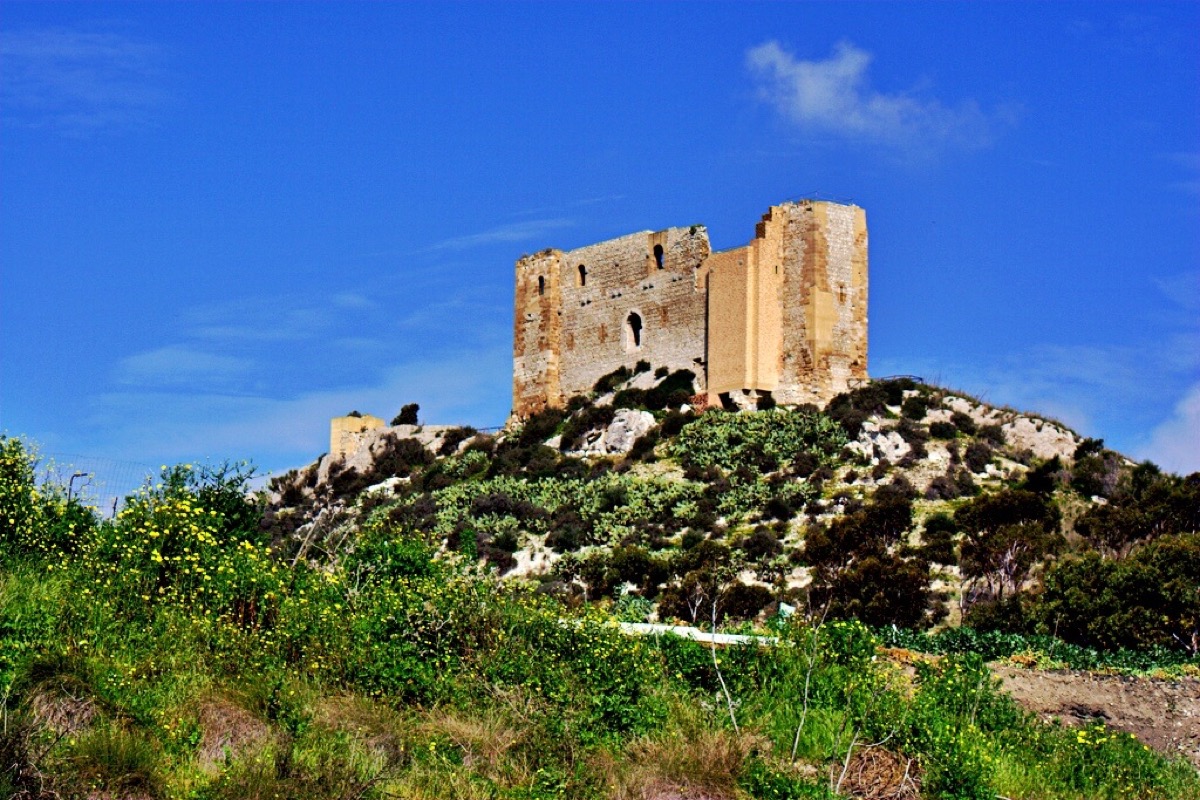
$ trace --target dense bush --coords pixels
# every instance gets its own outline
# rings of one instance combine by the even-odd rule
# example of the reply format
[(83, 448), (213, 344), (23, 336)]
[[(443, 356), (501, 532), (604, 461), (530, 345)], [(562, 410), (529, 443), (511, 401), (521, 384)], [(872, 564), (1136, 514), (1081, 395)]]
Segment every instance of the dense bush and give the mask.
[(1200, 531), (1200, 473), (1184, 478), (1162, 474), (1151, 464), (1143, 464), (1131, 471), (1123, 486), (1113, 494), (1109, 503), (1090, 507), (1076, 522), (1075, 530), (1103, 555), (1122, 557), (1136, 544), (1160, 536)]
[(969, 436), (977, 433), (977, 425), (973, 417), (966, 413), (960, 411), (956, 411), (951, 414), (950, 422), (962, 433)]
[(959, 429), (951, 422), (943, 421), (935, 421), (929, 425), (929, 433), (932, 438), (939, 439), (950, 440), (956, 438)]
[(980, 439), (996, 447), (1003, 446), (1006, 442), (1006, 436), (1001, 425), (996, 423), (979, 426), (976, 432)]
[(924, 419), (928, 411), (929, 405), (928, 398), (919, 394), (914, 394), (904, 400), (901, 406), (901, 413), (903, 417), (918, 422)]
[(950, 515), (942, 513), (932, 515), (925, 520), (923, 528), (922, 539), (923, 543), (918, 554), (927, 561), (948, 565), (957, 565), (957, 557), (955, 549), (955, 535), (957, 531), (957, 527)]
[(586, 435), (595, 430), (603, 428), (611, 424), (615, 415), (614, 406), (590, 406), (579, 411), (567, 421), (562, 430), (560, 449), (564, 452), (578, 450), (583, 446)]
[(74, 554), (96, 525), (95, 513), (76, 498), (68, 498), (61, 488), (52, 484), (39, 486), (36, 477), (36, 458), (20, 439), (0, 435), (0, 562), (9, 559), (57, 559)]
[(1105, 649), (1121, 648), (1142, 649), (1154, 647), (1180, 649), (1194, 655), (1200, 653), (1200, 534), (1182, 534), (1159, 537), (1120, 560), (1103, 559), (1097, 552), (1060, 562), (1049, 569), (1044, 580), (1044, 589), (1030, 612), (1043, 630), (1052, 630), (1064, 640), (1083, 646)]
[(694, 373), (688, 370), (678, 370), (668, 375), (657, 385), (649, 389), (641, 389), (629, 388), (618, 391), (613, 400), (613, 406), (619, 408), (634, 408), (658, 411), (670, 408), (677, 409), (690, 401), (694, 394)]
[(979, 441), (974, 441), (969, 444), (963, 457), (963, 460), (968, 469), (973, 473), (983, 473), (995, 454), (992, 447), (985, 442)]
[(618, 386), (627, 381), (633, 376), (633, 372), (626, 366), (622, 366), (598, 379), (594, 385), (593, 390), (597, 395), (603, 395), (613, 391)]
[(444, 457), (452, 455), (457, 451), (462, 442), (469, 440), (475, 436), (478, 432), (473, 427), (467, 426), (463, 426), (450, 429), (444, 434), (438, 449), (438, 455)]

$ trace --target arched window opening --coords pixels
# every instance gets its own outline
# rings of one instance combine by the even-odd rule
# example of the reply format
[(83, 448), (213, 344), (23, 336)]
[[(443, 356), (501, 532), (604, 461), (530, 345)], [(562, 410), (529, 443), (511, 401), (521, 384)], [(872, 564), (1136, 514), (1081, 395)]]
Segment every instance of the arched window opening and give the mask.
[(579, 282), (579, 286), (585, 286), (587, 277), (587, 270), (585, 265), (581, 264), (578, 266)]
[(641, 317), (637, 312), (631, 312), (628, 316), (626, 322), (626, 339), (627, 349), (631, 350), (635, 350), (641, 347), (643, 321)]
[(538, 276), (538, 290), (539, 296), (543, 296), (545, 292), (545, 280), (544, 276)]
[(662, 270), (664, 267), (664, 250), (661, 244), (656, 244), (653, 249), (655, 261), (656, 261), (657, 269)]

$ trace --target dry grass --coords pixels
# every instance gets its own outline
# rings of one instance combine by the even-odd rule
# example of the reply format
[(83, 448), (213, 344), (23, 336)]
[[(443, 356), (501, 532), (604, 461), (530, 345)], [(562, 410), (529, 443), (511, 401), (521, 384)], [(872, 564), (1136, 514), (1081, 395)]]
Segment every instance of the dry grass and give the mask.
[(273, 741), (271, 730), (267, 723), (229, 698), (221, 695), (213, 695), (198, 701), (197, 720), (201, 730), (201, 738), (197, 751), (197, 764), (202, 771), (210, 773), (218, 772), (227, 764), (246, 753), (261, 750)]
[(95, 720), (98, 713), (97, 705), (85, 683), (72, 675), (61, 674), (40, 683), (31, 693), (28, 700), (30, 716), (36, 728), (44, 728), (56, 734), (73, 735), (85, 729)]
[(736, 785), (745, 760), (753, 751), (769, 749), (766, 740), (755, 734), (744, 731), (740, 734), (714, 727), (695, 707), (674, 706), (669, 724), (662, 733), (631, 742), (620, 759), (609, 755), (610, 763), (595, 765), (609, 774), (609, 796), (617, 800), (734, 800), (745, 796)]
[(406, 722), (401, 714), (383, 704), (352, 695), (336, 695), (322, 700), (315, 705), (313, 721), (316, 725), (327, 729), (345, 732), (361, 744), (367, 752), (389, 764), (404, 763), (406, 756), (405, 735)]
[(515, 726), (503, 710), (489, 709), (470, 717), (456, 711), (435, 709), (429, 712), (425, 720), (416, 728), (419, 734), (433, 742), (440, 738), (448, 740), (461, 754), (463, 766), (498, 783), (510, 785), (524, 785), (532, 780), (536, 767), (519, 748), (529, 734), (528, 726)]

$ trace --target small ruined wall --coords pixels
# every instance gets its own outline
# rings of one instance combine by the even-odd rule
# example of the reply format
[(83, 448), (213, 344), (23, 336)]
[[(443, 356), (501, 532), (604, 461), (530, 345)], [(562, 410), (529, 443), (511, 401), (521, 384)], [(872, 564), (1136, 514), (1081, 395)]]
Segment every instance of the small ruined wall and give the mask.
[(386, 427), (386, 422), (382, 419), (371, 415), (349, 416), (331, 418), (331, 427), (329, 453), (332, 458), (340, 458), (353, 451), (358, 447), (360, 436), (363, 432)]

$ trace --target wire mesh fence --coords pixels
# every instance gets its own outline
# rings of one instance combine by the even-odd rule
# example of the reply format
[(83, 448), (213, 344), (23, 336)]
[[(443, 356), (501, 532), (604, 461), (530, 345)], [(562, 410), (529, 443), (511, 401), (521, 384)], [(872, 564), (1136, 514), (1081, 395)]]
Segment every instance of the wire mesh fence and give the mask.
[(111, 517), (120, 510), (126, 497), (133, 493), (158, 473), (158, 469), (150, 464), (102, 457), (65, 453), (49, 453), (43, 452), (38, 463), (37, 471), (39, 482), (59, 485), (72, 497), (95, 507), (102, 516)]

